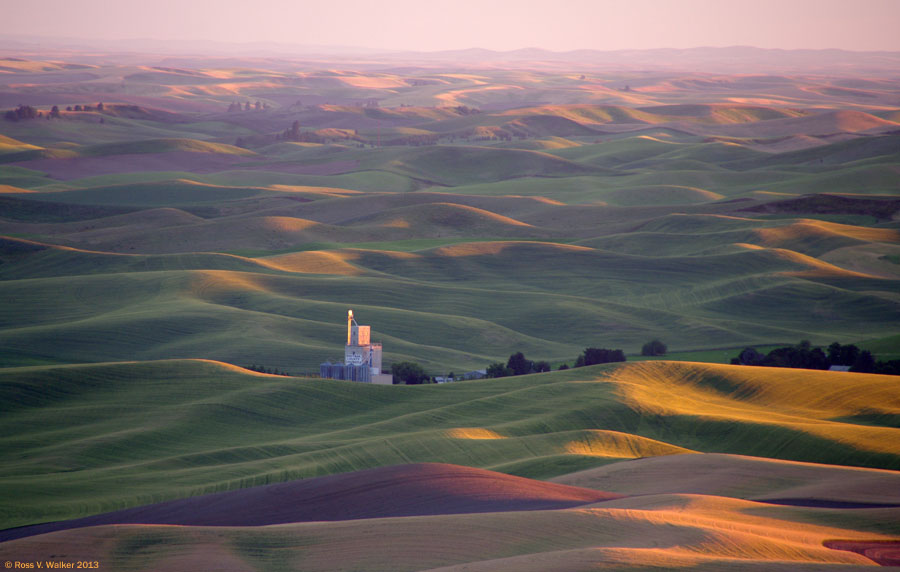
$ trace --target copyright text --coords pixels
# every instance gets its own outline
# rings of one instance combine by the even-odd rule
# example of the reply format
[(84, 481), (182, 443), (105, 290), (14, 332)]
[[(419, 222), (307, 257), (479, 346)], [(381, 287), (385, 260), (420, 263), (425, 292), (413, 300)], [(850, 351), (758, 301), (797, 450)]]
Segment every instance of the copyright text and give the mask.
[(6, 561), (4, 565), (5, 569), (10, 570), (23, 570), (28, 569), (35, 570), (39, 569), (56, 570), (98, 569), (100, 569), (100, 563), (97, 561), (58, 561), (44, 560), (42, 561)]

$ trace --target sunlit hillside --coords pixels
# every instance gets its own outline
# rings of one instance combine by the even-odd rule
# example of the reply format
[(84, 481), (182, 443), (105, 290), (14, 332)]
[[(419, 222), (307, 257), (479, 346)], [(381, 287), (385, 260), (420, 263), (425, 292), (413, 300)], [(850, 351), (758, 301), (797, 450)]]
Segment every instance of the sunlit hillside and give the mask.
[[(900, 407), (891, 376), (661, 362), (598, 367), (499, 380), (466, 382), (449, 386), (381, 387), (344, 382), (261, 375), (215, 362), (171, 361), (5, 369), (3, 373), (4, 449), (12, 453), (2, 483), (9, 493), (20, 491), (5, 517), (10, 526), (77, 516), (193, 494), (408, 462), (440, 461), (544, 478), (625, 459), (689, 453), (722, 453), (897, 470), (899, 464), (895, 423)], [(54, 507), (42, 505), (41, 494), (49, 486), (72, 498)]]
[[(178, 570), (189, 566), (183, 554), (209, 550), (227, 569), (260, 557), (239, 548), (249, 543), (286, 549), (278, 569), (344, 567), (374, 557), (399, 570), (478, 562), (488, 570), (500, 559), (524, 557), (576, 569), (601, 561), (624, 567), (628, 562), (711, 563), (729, 569), (745, 558), (804, 566), (825, 563), (862, 564), (872, 561), (822, 545), (827, 539), (872, 540), (896, 538), (898, 462), (896, 417), (900, 414), (893, 377), (664, 362), (595, 367), (506, 379), (463, 382), (447, 386), (384, 387), (256, 374), (216, 362), (170, 361), (7, 369), (2, 374), (4, 451), (8, 451), (0, 482), (9, 501), (3, 511), (4, 528), (79, 517), (194, 495), (230, 491), (218, 503), (249, 503), (255, 487), (283, 482), (282, 494), (297, 495), (297, 503), (268, 513), (262, 496), (248, 508), (216, 513), (218, 504), (190, 500), (183, 517), (175, 506), (123, 522), (200, 523), (216, 514), (230, 515), (231, 528), (96, 527), (55, 532), (0, 543), (2, 554), (38, 553), (52, 542), (63, 555), (89, 545), (86, 553), (130, 569), (168, 558)], [(564, 491), (538, 481), (462, 472), (449, 481), (438, 471), (403, 464), (439, 461), (544, 479), (581, 488)], [(442, 534), (444, 543), (424, 550), (381, 540), (410, 526), (424, 534)], [(392, 465), (410, 466), (405, 477), (359, 472), (371, 492), (360, 499), (354, 471)], [(372, 520), (248, 527), (241, 525), (312, 520), (376, 519)], [(373, 542), (346, 546), (361, 526)], [(153, 550), (138, 554), (125, 547), (136, 542), (153, 544)], [(491, 544), (470, 544), (479, 529), (492, 538)], [(595, 497), (605, 491), (627, 495), (619, 500)], [(537, 534), (553, 529), (552, 539), (535, 543)], [(307, 499), (330, 499), (315, 512)], [(345, 472), (337, 481), (310, 478)], [(88, 523), (118, 522), (101, 514)], [(59, 501), (51, 505), (44, 500), (49, 489)], [(663, 546), (638, 540), (667, 538)]]

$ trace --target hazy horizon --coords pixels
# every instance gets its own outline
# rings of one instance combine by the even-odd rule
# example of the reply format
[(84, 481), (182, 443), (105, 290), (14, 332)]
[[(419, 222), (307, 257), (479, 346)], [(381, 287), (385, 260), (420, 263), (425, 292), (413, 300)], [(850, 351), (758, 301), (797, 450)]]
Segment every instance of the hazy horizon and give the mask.
[(426, 52), (475, 48), (502, 51), (535, 48), (557, 52), (577, 50), (641, 50), (645, 49), (748, 46), (766, 49), (839, 49), (855, 51), (900, 51), (900, 37), (893, 29), (900, 18), (900, 3), (889, 0), (857, 0), (851, 13), (841, 0), (760, 0), (751, 4), (733, 1), (687, 0), (678, 1), (650, 0), (617, 1), (559, 0), (552, 12), (535, 4), (522, 4), (502, 0), (488, 3), (463, 0), (442, 7), (409, 0), (393, 0), (376, 4), (354, 0), (328, 4), (276, 0), (257, 7), (229, 0), (157, 1), (149, 9), (147, 3), (125, 0), (111, 4), (98, 0), (85, 0), (76, 3), (48, 0), (37, 5), (14, 4), (6, 7), (0, 31), (4, 36), (67, 39), (99, 44), (132, 40), (203, 44), (282, 44), (337, 48)]

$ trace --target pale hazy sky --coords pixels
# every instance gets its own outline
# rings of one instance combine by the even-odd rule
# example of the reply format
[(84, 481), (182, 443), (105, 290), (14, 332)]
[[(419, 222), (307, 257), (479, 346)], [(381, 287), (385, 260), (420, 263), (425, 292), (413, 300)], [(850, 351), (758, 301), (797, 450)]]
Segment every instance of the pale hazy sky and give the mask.
[(4, 2), (0, 24), (0, 34), (107, 39), (211, 40), (242, 43), (264, 41), (313, 45), (336, 45), (428, 51), (477, 47), (501, 50), (536, 47), (559, 51), (575, 49), (629, 49), (748, 45), (766, 48), (829, 48), (900, 51), (900, 0), (443, 0), (40, 0)]

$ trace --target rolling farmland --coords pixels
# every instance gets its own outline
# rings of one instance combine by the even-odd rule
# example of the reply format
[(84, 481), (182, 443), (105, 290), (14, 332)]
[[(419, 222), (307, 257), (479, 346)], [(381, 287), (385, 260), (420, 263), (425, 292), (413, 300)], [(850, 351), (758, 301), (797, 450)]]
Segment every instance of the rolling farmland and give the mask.
[[(86, 64), (37, 54), (0, 60), (0, 108), (29, 105), (42, 116), (0, 122), (0, 557), (17, 561), (59, 558), (95, 560), (114, 570), (355, 570), (637, 570), (842, 570), (897, 562), (900, 450), (896, 376), (724, 365), (746, 346), (855, 344), (882, 360), (900, 359), (900, 89), (891, 55), (863, 75), (743, 74), (623, 68), (615, 72), (572, 61), (509, 64), (409, 61), (324, 67), (319, 62), (193, 59), (171, 66), (109, 57)], [(347, 308), (373, 327), (373, 340), (384, 344), (384, 363), (417, 362), (432, 376), (481, 369), (520, 350), (531, 359), (570, 365), (586, 347), (623, 349), (629, 363), (438, 385), (378, 386), (310, 377), (322, 361), (341, 356)], [(664, 339), (672, 359), (636, 360), (644, 342)], [(253, 363), (293, 375), (266, 375), (245, 369)]]

